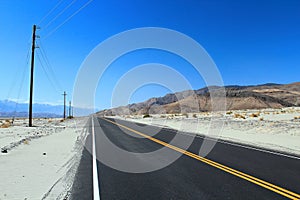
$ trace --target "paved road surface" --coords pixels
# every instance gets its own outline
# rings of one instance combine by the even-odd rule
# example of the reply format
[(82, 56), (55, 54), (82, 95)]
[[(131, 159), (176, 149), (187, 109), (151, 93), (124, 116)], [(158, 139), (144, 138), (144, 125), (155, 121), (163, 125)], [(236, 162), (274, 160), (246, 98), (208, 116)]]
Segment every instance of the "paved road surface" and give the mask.
[[(100, 193), (99, 195), (102, 200), (119, 199), (156, 199), (259, 199), (300, 199), (300, 177), (300, 160), (272, 154), (259, 151), (222, 143), (217, 143), (212, 151), (203, 159), (197, 155), (204, 140), (200, 137), (196, 137), (184, 155), (168, 166), (156, 171), (145, 173), (128, 173), (119, 171), (109, 167), (98, 161), (96, 165), (98, 176), (98, 186)], [(174, 138), (175, 132), (169, 129), (163, 129), (151, 138), (137, 138), (124, 133), (111, 119), (94, 118), (93, 127), (90, 119), (89, 133), (94, 129), (97, 156), (103, 154), (100, 147), (96, 145), (100, 143), (100, 138), (105, 135), (113, 143), (120, 148), (130, 152), (151, 152), (164, 147), (164, 142), (168, 143)], [(84, 151), (72, 190), (71, 199), (93, 199), (93, 189), (92, 156), (87, 149), (92, 149), (92, 134), (87, 137), (87, 147)], [(131, 134), (146, 134), (156, 127), (144, 126), (140, 124), (136, 127), (132, 122), (122, 121), (118, 121), (124, 131), (133, 127), (136, 133)], [(118, 160), (120, 165), (124, 164), (120, 155), (114, 155), (112, 159)], [(171, 151), (182, 151), (174, 147)], [(182, 135), (183, 139), (190, 136), (186, 135)], [(141, 162), (145, 162), (144, 158), (140, 157)]]

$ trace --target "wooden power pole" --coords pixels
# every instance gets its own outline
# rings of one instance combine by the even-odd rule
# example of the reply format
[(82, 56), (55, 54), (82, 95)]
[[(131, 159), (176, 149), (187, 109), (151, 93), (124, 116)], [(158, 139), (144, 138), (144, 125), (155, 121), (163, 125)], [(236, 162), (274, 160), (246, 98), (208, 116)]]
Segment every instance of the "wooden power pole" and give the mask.
[(66, 116), (66, 95), (67, 95), (65, 91), (64, 92), (62, 95), (64, 96), (64, 112), (63, 117), (65, 120)]
[(72, 116), (71, 112), (72, 106), (71, 105), (71, 101), (69, 101), (69, 118), (73, 117)]
[(32, 110), (33, 94), (33, 87), (34, 65), (34, 59), (35, 47), (36, 31), (36, 25), (33, 25), (32, 43), (32, 48), (31, 61), (31, 65), (30, 82), (30, 91), (29, 108), (29, 127), (32, 127)]

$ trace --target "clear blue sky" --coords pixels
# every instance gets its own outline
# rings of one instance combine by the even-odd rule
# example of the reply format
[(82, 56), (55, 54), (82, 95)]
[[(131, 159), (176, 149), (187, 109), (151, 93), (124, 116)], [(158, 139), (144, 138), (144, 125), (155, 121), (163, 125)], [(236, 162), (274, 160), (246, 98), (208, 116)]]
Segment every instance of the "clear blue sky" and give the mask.
[[(102, 41), (115, 34), (129, 29), (141, 27), (164, 27), (179, 31), (193, 38), (203, 46), (213, 59), (218, 67), (226, 85), (236, 84), (243, 85), (269, 83), (288, 83), (300, 81), (300, 1), (284, 0), (280, 1), (272, 0), (246, 1), (229, 0), (225, 1), (201, 0), (155, 0), (151, 1), (137, 0), (118, 1), (114, 0), (105, 1), (99, 0), (93, 1), (53, 33), (50, 32), (59, 25), (89, 0), (64, 0), (51, 14), (40, 23), (41, 29), (36, 32), (41, 37), (37, 43), (41, 43), (43, 48), (35, 51), (44, 50), (51, 65), (54, 73), (48, 70), (48, 75), (54, 84), (50, 83), (37, 58), (36, 63), (34, 101), (42, 103), (46, 102), (56, 104), (62, 103), (62, 93), (64, 89), (71, 94), (78, 69), (85, 58), (92, 49)], [(17, 99), (21, 102), (28, 100), (28, 81), (29, 66), (26, 61), (33, 24), (38, 24), (43, 18), (60, 0), (43, 1), (37, 0), (0, 0), (0, 47), (1, 51), (0, 58), (1, 71), (0, 75), (1, 87), (0, 99)], [(106, 108), (110, 106), (110, 94), (116, 81), (127, 71), (134, 66), (150, 62), (155, 62), (170, 65), (188, 78), (193, 88), (197, 89), (203, 87), (204, 83), (194, 72), (191, 66), (183, 60), (164, 52), (153, 51), (145, 52), (136, 52), (118, 60), (104, 78), (106, 85), (100, 85), (96, 97), (96, 106), (100, 108)], [(169, 91), (165, 88), (154, 85), (139, 89), (133, 96), (130, 102), (142, 101), (153, 96), (161, 96)], [(68, 9), (55, 19), (55, 17), (69, 5)], [(24, 69), (26, 75), (20, 90)], [(43, 61), (42, 54), (38, 53)]]

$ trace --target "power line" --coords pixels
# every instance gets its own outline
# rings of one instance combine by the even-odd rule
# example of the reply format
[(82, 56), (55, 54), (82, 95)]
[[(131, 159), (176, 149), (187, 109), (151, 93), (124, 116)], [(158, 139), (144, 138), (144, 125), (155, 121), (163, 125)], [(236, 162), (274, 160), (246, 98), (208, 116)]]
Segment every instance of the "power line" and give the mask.
[[(22, 90), (23, 90), (24, 86), (24, 82), (26, 73), (28, 68), (29, 58), (31, 46), (31, 36), (30, 36), (27, 43), (28, 47), (26, 58), (26, 64), (24, 68), (22, 73), (21, 80), (17, 94), (17, 97), (15, 101), (15, 108), (12, 117), (15, 118), (17, 109), (19, 102), (20, 95)], [(17, 75), (16, 77), (15, 75), (12, 84), (10, 88), (6, 99), (8, 99), (10, 97), (11, 93), (13, 90), (17, 82), (16, 79)], [(18, 72), (20, 71), (17, 67), (17, 72), (14, 74), (19, 74)]]
[(15, 117), (17, 109), (19, 102), (19, 100), (21, 92), (23, 89), (25, 85), (24, 83), (25, 79), (25, 76), (27, 71), (26, 69), (28, 68), (24, 68), (22, 77), (20, 86), (18, 92), (17, 99), (16, 101), (15, 108), (13, 116)]
[(42, 68), (46, 76), (53, 88), (57, 93), (59, 92), (56, 87), (53, 81), (50, 77), (44, 65), (43, 66), (43, 62), (42, 62), (40, 57), (38, 52), (37, 54), (36, 54)]
[(60, 5), (63, 1), (64, 0), (60, 0), (46, 15), (42, 18), (38, 24), (39, 25), (53, 12), (56, 8), (60, 6)]
[[(14, 77), (13, 79), (7, 95), (7, 96), (6, 100), (7, 99), (10, 97), (11, 93), (15, 87), (17, 82), (17, 77), (19, 76), (14, 76)], [(30, 43), (28, 43), (28, 49), (26, 57), (26, 67), (23, 69), (25, 70), (28, 65), (29, 59), (30, 47)], [(17, 73), (21, 70), (18, 68), (17, 68), (15, 74), (19, 74)]]
[(71, 2), (59, 13), (50, 21), (44, 26), (45, 29), (54, 21), (65, 12), (68, 8), (74, 4), (77, 0), (72, 0), (72, 2)]
[(62, 26), (66, 23), (73, 17), (77, 14), (83, 9), (90, 4), (93, 0), (90, 0), (87, 2), (81, 7), (70, 16), (64, 21), (55, 28), (45, 36), (44, 35), (44, 39), (48, 38), (50, 36), (55, 32)]
[(51, 79), (49, 74), (40, 57), (40, 55), (41, 54), (37, 53), (37, 57), (43, 70), (45, 74), (53, 89), (57, 92), (59, 92), (59, 91), (54, 83), (55, 82)]
[(49, 70), (51, 75), (52, 75), (54, 81), (57, 85), (60, 90), (62, 91), (62, 87), (55, 74), (52, 66), (49, 61), (48, 57), (45, 51), (41, 42), (40, 40), (39, 43), (38, 42), (40, 48), (39, 48), (41, 55)]
[[(17, 98), (14, 111), (13, 117), (17, 116), (16, 115), (17, 108), (19, 103), (19, 100), (21, 92), (23, 89), (25, 85), (24, 83), (26, 74), (28, 68), (27, 68), (29, 60), (28, 58), (26, 65), (26, 67), (24, 67), (21, 80), (17, 96)], [(30, 48), (29, 49), (30, 51)]]
[[(17, 98), (18, 100), (21, 92), (22, 85), (23, 86), (25, 85), (23, 84), (25, 79), (25, 76), (28, 68), (27, 68), (29, 61), (29, 56), (27, 56), (26, 66), (23, 71), (21, 82), (21, 85), (18, 92), (18, 98)], [(29, 50), (30, 52), (30, 47)], [(29, 55), (29, 52), (28, 53)]]

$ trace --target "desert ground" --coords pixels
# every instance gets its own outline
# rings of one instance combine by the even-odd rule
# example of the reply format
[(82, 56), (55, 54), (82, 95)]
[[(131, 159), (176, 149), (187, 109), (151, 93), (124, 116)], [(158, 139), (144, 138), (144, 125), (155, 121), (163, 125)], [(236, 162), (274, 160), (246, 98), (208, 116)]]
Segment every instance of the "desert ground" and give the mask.
[[(68, 197), (80, 159), (85, 135), (82, 131), (88, 117), (84, 118), (63, 120), (59, 119), (34, 119), (33, 123), (35, 127), (28, 127), (28, 119), (15, 119), (13, 124), (9, 119), (0, 119), (0, 145), (1, 149), (0, 158), (0, 199), (63, 199)], [(189, 134), (194, 134), (202, 136), (208, 136), (225, 141), (235, 142), (238, 144), (247, 144), (253, 146), (280, 153), (286, 153), (289, 155), (299, 157), (300, 153), (300, 107), (290, 107), (278, 109), (244, 110), (229, 110), (224, 113), (216, 112), (189, 113), (181, 114), (155, 114), (145, 117), (145, 115), (132, 115), (114, 116), (115, 119), (120, 119), (179, 130)], [(212, 120), (217, 118), (223, 120), (224, 124), (219, 135), (209, 135), (209, 128), (217, 128), (210, 125)]]
[[(154, 114), (145, 118), (145, 115), (132, 115), (114, 116), (114, 118), (132, 121), (140, 123), (149, 124), (157, 126), (166, 127), (194, 134), (214, 137), (227, 141), (231, 141), (243, 144), (247, 144), (255, 147), (259, 147), (286, 153), (300, 155), (300, 107), (289, 107), (285, 108), (275, 109), (245, 110), (229, 110), (224, 113), (216, 112), (189, 113), (181, 114)], [(210, 136), (208, 132), (209, 128), (217, 128), (215, 127), (210, 127), (210, 121), (215, 118), (224, 119), (224, 124), (222, 130), (219, 135)]]
[(85, 122), (84, 118), (77, 120), (71, 119), (66, 120), (56, 119), (33, 119), (34, 127), (28, 127), (28, 119), (16, 119), (12, 124), (10, 119), (0, 119), (0, 145), (1, 149), (0, 158), (0, 199), (3, 200), (7, 199), (11, 200), (16, 199), (63, 199), (68, 196), (71, 188), (80, 158), (82, 149), (82, 128)]

